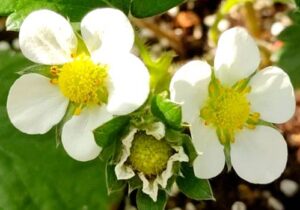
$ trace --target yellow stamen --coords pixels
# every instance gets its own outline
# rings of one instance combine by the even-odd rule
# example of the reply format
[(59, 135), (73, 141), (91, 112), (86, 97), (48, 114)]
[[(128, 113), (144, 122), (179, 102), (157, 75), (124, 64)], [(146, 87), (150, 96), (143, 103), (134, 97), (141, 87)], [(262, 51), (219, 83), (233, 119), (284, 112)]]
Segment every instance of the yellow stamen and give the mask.
[(63, 95), (69, 99), (72, 102), (80, 106), (76, 109), (75, 114), (80, 114), (81, 108), (82, 105), (93, 104), (97, 104), (106, 103), (108, 95), (107, 86), (107, 75), (108, 67), (105, 65), (98, 65), (93, 62), (88, 56), (84, 55), (80, 55), (71, 62), (64, 64), (59, 70), (56, 66), (52, 66), (50, 72), (57, 74), (58, 79), (52, 79), (59, 81), (54, 83), (58, 85)]
[[(210, 94), (209, 98), (206, 102), (205, 106), (200, 110), (200, 117), (204, 120), (205, 124), (215, 127), (218, 136), (221, 143), (224, 144), (227, 142), (233, 143), (235, 139), (234, 140), (235, 133), (245, 127), (250, 128), (255, 128), (255, 126), (259, 120), (260, 116), (259, 113), (252, 113), (250, 109), (250, 104), (247, 98), (247, 94), (251, 91), (251, 87), (247, 86), (247, 80), (242, 80), (231, 87), (226, 87), (215, 81), (212, 81), (209, 86), (209, 90)], [(217, 89), (219, 91), (214, 91)]]

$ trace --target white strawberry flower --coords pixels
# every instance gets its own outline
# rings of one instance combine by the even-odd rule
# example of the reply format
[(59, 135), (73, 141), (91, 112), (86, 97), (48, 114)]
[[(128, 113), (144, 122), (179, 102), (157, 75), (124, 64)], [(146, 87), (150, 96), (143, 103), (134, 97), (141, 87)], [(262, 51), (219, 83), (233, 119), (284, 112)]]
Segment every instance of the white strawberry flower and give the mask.
[(276, 123), (282, 123), (291, 118), (295, 111), (295, 100), (293, 88), (287, 74), (281, 69), (274, 66), (268, 67), (260, 71), (256, 71), (260, 62), (259, 50), (254, 41), (244, 28), (237, 27), (224, 32), (220, 37), (214, 62), (214, 68), (202, 61), (191, 61), (177, 71), (171, 81), (170, 90), (172, 100), (182, 104), (183, 114), (183, 121), (189, 123), (193, 142), (199, 154), (193, 163), (195, 175), (200, 178), (213, 178), (223, 170), (228, 155), (227, 163), (231, 163), (233, 168), (240, 177), (252, 183), (269, 183), (279, 177), (285, 168), (287, 160), (287, 145), (279, 131), (269, 126), (267, 122)]
[(149, 93), (149, 73), (142, 61), (130, 52), (134, 42), (134, 31), (127, 17), (119, 10), (107, 8), (93, 10), (85, 16), (81, 23), (81, 36), (89, 52), (79, 54), (77, 50), (79, 43), (76, 35), (68, 21), (62, 16), (50, 10), (38, 10), (28, 15), (21, 26), (19, 37), (20, 47), (25, 57), (36, 63), (49, 66), (49, 77), (35, 73), (28, 73), (17, 79), (10, 89), (7, 102), (7, 109), (9, 117), (14, 126), (24, 133), (31, 134), (44, 134), (62, 120), (70, 103), (76, 107), (74, 115), (62, 127), (62, 143), (67, 153), (73, 158), (80, 161), (87, 161), (93, 159), (99, 155), (101, 149), (96, 143), (92, 132), (95, 128), (108, 121), (115, 115), (125, 115), (134, 111), (144, 103)]

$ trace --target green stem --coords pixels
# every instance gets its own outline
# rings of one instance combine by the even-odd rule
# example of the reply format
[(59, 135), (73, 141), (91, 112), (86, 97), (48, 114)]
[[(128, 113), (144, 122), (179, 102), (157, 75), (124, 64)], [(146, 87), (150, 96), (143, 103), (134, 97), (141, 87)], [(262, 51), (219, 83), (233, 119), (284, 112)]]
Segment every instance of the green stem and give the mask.
[(247, 28), (253, 37), (259, 38), (260, 34), (260, 30), (259, 21), (257, 18), (255, 10), (253, 7), (253, 3), (251, 2), (245, 2), (243, 10), (245, 20), (245, 24)]
[(220, 21), (224, 18), (224, 14), (221, 11), (221, 6), (218, 10), (218, 12), (216, 14), (216, 18), (214, 22), (209, 31), (209, 39), (216, 45), (218, 41), (220, 33), (219, 28), (218, 30), (218, 25)]

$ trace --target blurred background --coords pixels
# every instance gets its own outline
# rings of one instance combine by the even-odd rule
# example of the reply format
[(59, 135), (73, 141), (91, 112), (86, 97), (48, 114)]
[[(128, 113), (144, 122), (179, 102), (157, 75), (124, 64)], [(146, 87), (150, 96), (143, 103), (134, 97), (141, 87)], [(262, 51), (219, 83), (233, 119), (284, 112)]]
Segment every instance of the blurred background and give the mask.
[[(296, 7), (291, 1), (285, 0), (277, 1), (271, 0), (241, 1), (200, 0), (188, 2), (172, 9), (161, 15), (144, 19), (132, 19), (133, 24), (136, 28), (141, 38), (145, 40), (153, 56), (158, 57), (166, 51), (174, 51), (176, 55), (174, 58), (175, 64), (171, 71), (189, 60), (197, 58), (205, 59), (212, 63), (219, 34), (223, 31), (234, 26), (245, 26), (256, 40), (259, 46), (262, 58), (261, 68), (271, 65), (278, 65), (288, 72), (296, 89), (297, 105), (296, 115), (288, 123), (277, 126), (285, 137), (289, 146), (289, 158), (286, 170), (280, 178), (271, 184), (267, 185), (254, 185), (241, 180), (233, 170), (229, 173), (225, 172), (210, 181), (217, 201), (195, 201), (188, 199), (174, 187), (173, 191), (166, 208), (172, 210), (247, 210), (296, 210), (300, 209), (300, 103), (300, 58), (300, 19), (295, 11)], [(99, 160), (83, 163), (76, 162), (67, 156), (61, 147), (56, 145), (55, 138), (55, 129), (45, 136), (28, 136), (17, 131), (10, 123), (7, 117), (5, 105), (9, 88), (18, 76), (17, 72), (32, 64), (20, 54), (18, 43), (18, 33), (5, 31), (5, 17), (0, 19), (0, 187), (0, 209), (6, 210), (35, 209), (58, 210), (62, 209), (103, 210), (135, 210), (134, 192), (129, 199), (123, 196), (122, 192), (108, 197), (105, 182), (105, 165)]]

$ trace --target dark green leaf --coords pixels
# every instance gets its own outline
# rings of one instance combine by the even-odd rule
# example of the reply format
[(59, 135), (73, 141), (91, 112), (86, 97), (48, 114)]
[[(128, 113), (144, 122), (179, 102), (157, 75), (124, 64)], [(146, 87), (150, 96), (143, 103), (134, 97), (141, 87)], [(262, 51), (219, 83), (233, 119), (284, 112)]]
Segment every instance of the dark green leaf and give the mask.
[(10, 87), (15, 80), (20, 76), (14, 73), (31, 64), (19, 54), (8, 51), (0, 52), (0, 120), (1, 118), (0, 128), (0, 207), (11, 210), (43, 210), (54, 209), (58, 210), (73, 209), (109, 209), (110, 203), (107, 195), (105, 181), (105, 164), (97, 160), (91, 161), (86, 163), (78, 162), (70, 158), (62, 148), (63, 147), (56, 148), (54, 132), (44, 135), (26, 135), (21, 133), (14, 128), (9, 121), (6, 111), (6, 98)]
[(123, 180), (118, 180), (115, 173), (114, 168), (115, 170), (115, 165), (111, 165), (107, 164), (106, 169), (106, 181), (108, 194), (111, 194), (116, 192), (121, 191), (126, 187), (126, 182)]
[(284, 45), (278, 55), (279, 55), (278, 65), (287, 72), (295, 88), (299, 88), (300, 86), (300, 58), (299, 60), (300, 52), (300, 44), (299, 40), (300, 34), (300, 12), (297, 12), (293, 14), (294, 24), (287, 28), (280, 34), (278, 38), (284, 42)]
[(158, 193), (157, 200), (155, 203), (148, 195), (144, 194), (141, 190), (138, 190), (137, 194), (136, 199), (138, 210), (164, 210), (166, 205), (167, 197), (166, 192), (165, 192), (161, 190)]
[(151, 106), (151, 110), (153, 114), (154, 115), (170, 126), (176, 129), (180, 128), (181, 126), (181, 121), (182, 117), (181, 106), (172, 102), (168, 99), (167, 100), (166, 95), (162, 94), (153, 97)]
[(211, 187), (208, 180), (201, 179), (197, 178), (194, 174), (193, 168), (185, 164), (182, 164), (182, 170), (181, 170), (184, 177), (179, 177), (178, 176), (176, 181), (179, 188), (186, 196), (195, 200), (215, 200), (213, 194)]
[(97, 144), (102, 147), (105, 147), (109, 145), (114, 142), (115, 138), (120, 137), (122, 133), (122, 132), (128, 124), (130, 120), (130, 117), (128, 116), (122, 116), (114, 118), (113, 119), (94, 130), (94, 133)]
[(156, 15), (160, 13), (162, 13), (170, 9), (171, 8), (176, 6), (184, 2), (186, 0), (132, 0), (131, 8), (131, 12), (133, 16), (140, 18), (142, 18)]
[(130, 9), (131, 0), (104, 0), (102, 1), (108, 3), (106, 4), (112, 7), (115, 7), (123, 11), (124, 11), (125, 14), (128, 14)]
[(128, 11), (128, 4), (130, 0), (119, 1), (115, 0), (88, 0), (90, 1), (84, 0), (54, 0), (50, 1), (40, 0), (18, 0), (18, 4), (14, 7), (15, 10), (9, 17), (6, 24), (8, 30), (18, 30), (22, 22), (26, 16), (30, 13), (35, 10), (42, 9), (49, 9), (57, 12), (68, 18), (72, 22), (80, 22), (84, 15), (90, 11), (96, 8), (103, 7), (107, 6), (116, 7), (123, 10), (127, 15)]

